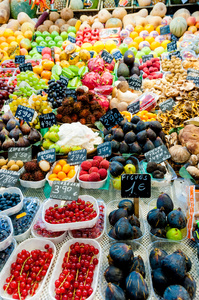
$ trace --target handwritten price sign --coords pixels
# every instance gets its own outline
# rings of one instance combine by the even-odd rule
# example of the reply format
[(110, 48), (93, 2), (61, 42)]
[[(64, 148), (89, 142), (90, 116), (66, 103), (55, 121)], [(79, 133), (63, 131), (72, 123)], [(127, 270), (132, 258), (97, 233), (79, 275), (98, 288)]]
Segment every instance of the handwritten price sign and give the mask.
[(80, 149), (82, 150), (71, 151), (68, 153), (67, 162), (67, 163), (71, 165), (75, 165), (80, 164), (87, 159), (87, 150), (85, 149)]
[(80, 185), (79, 183), (76, 183), (64, 181), (56, 182), (54, 180), (52, 187), (50, 197), (54, 199), (66, 200), (70, 201), (75, 200), (77, 200), (79, 195)]
[(24, 162), (31, 161), (32, 159), (32, 148), (30, 147), (12, 147), (8, 149), (8, 158), (9, 160), (13, 160), (15, 161), (20, 160)]

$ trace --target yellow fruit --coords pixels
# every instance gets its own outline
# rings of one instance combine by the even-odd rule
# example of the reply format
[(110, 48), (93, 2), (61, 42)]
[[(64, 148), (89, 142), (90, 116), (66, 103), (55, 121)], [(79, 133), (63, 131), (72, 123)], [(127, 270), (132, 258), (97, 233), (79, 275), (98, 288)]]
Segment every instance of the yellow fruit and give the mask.
[(134, 42), (131, 42), (128, 46), (128, 48), (135, 47), (138, 51), (139, 46), (138, 43), (137, 43), (133, 41)]
[(19, 46), (19, 43), (15, 41), (12, 41), (10, 44), (10, 46), (15, 46), (15, 47)]
[(15, 31), (14, 34), (15, 37), (19, 36), (17, 35), (22, 35), (22, 32), (20, 31)]
[(51, 180), (57, 178), (57, 174), (53, 174), (49, 175), (48, 179)]
[(58, 174), (61, 170), (62, 172), (62, 167), (58, 164), (54, 167), (53, 172), (54, 173)]
[(22, 34), (19, 34), (16, 39), (16, 40), (19, 44), (21, 41), (22, 39), (23, 41), (24, 37)]
[(167, 48), (167, 44), (168, 44), (172, 41), (168, 40), (166, 40), (162, 42), (161, 45), (165, 50)]
[(26, 31), (25, 30), (24, 37), (29, 39), (32, 40), (33, 32), (30, 30)]
[(65, 178), (61, 181), (66, 181), (72, 178), (67, 177)]
[(73, 169), (69, 171), (67, 175), (68, 175), (69, 178), (73, 178), (74, 177), (76, 172), (75, 173), (75, 169), (74, 171)]
[(138, 32), (134, 31), (130, 33), (130, 36), (133, 40), (134, 38), (139, 36)]
[(103, 42), (99, 41), (95, 42), (95, 44), (93, 46), (93, 50), (97, 52), (98, 53), (104, 49), (104, 47), (105, 47)]
[(9, 44), (14, 41), (15, 41), (15, 37), (13, 36), (9, 36), (7, 39), (7, 43), (9, 43)]
[(62, 171), (60, 171), (57, 175), (60, 180), (64, 180), (62, 179), (66, 178), (66, 174)]
[(84, 43), (81, 47), (82, 51), (84, 49), (85, 50), (92, 51), (93, 47), (91, 43)]
[(46, 61), (41, 65), (43, 65), (43, 69), (46, 70), (50, 71), (54, 65), (54, 62), (49, 60), (47, 61)]
[(52, 178), (51, 181), (60, 181), (60, 179), (58, 178)]
[(134, 41), (135, 42), (139, 45), (140, 43), (144, 41), (145, 40), (141, 37), (139, 36), (135, 38)]
[(154, 41), (155, 42), (152, 42), (150, 46), (151, 50), (153, 50), (161, 46), (162, 45), (158, 42)]
[(65, 164), (63, 167), (62, 171), (63, 169), (63, 173), (64, 171), (66, 174), (71, 170), (71, 166), (69, 164)]
[(144, 30), (144, 27), (140, 25), (138, 25), (134, 28), (134, 32), (135, 30), (138, 34), (139, 33)]
[(1, 43), (0, 48), (3, 49), (9, 46), (10, 45), (6, 42), (2, 42), (4, 43)]
[(14, 32), (10, 29), (5, 29), (4, 34), (3, 32), (3, 36), (7, 38), (7, 37), (15, 35), (14, 34)]
[(108, 40), (105, 44), (105, 49), (110, 52), (114, 49), (118, 47), (117, 46), (116, 43), (112, 40)]
[(63, 167), (65, 164), (66, 166), (66, 161), (62, 159), (62, 160), (59, 161), (59, 164)]

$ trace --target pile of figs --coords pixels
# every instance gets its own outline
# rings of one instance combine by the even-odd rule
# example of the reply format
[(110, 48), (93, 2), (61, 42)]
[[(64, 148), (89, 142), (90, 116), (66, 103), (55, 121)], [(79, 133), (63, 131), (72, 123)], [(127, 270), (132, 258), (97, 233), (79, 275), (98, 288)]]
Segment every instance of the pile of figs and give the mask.
[(118, 205), (118, 209), (113, 210), (108, 216), (109, 222), (113, 227), (109, 232), (108, 235), (112, 238), (116, 240), (128, 240), (137, 239), (141, 237), (142, 237), (142, 232), (140, 228), (140, 222), (138, 218), (134, 215), (134, 202), (128, 199), (124, 199), (120, 201)]
[(109, 252), (108, 259), (109, 265), (104, 274), (105, 279), (107, 282), (107, 287), (105, 291), (105, 300), (127, 300), (125, 299), (134, 300), (144, 300), (148, 299), (149, 295), (149, 290), (147, 284), (145, 280), (145, 267), (144, 262), (141, 256), (134, 257), (133, 249), (128, 245), (124, 243), (115, 243), (110, 247)]
[(183, 236), (183, 229), (185, 229), (187, 224), (187, 219), (184, 213), (181, 209), (182, 208), (174, 209), (174, 205), (172, 200), (169, 195), (165, 193), (161, 193), (158, 198), (156, 204), (156, 208), (149, 211), (147, 215), (147, 220), (150, 226), (151, 226), (151, 231), (150, 229), (151, 234), (160, 238), (165, 238), (173, 240), (182, 240)]
[(37, 142), (41, 139), (41, 135), (40, 134), (37, 130), (32, 128), (26, 123), (18, 121), (10, 112), (4, 114), (0, 120), (0, 150), (6, 151), (11, 147), (27, 147)]
[(152, 121), (146, 122), (142, 121), (139, 116), (134, 116), (129, 123), (125, 118), (120, 124), (120, 128), (113, 128), (110, 130), (104, 129), (104, 141), (111, 141), (112, 153), (130, 153), (139, 155), (147, 152), (151, 150), (164, 144), (165, 140), (165, 136), (162, 130), (162, 126), (160, 122), (156, 121)]
[(191, 270), (192, 264), (190, 259), (183, 251), (179, 249), (169, 255), (167, 253), (165, 250), (158, 248), (154, 248), (150, 253), (149, 258), (151, 269), (152, 281), (155, 292), (165, 300), (171, 300), (175, 299), (184, 300), (190, 300), (194, 299), (196, 292), (196, 283), (193, 277), (189, 272)]

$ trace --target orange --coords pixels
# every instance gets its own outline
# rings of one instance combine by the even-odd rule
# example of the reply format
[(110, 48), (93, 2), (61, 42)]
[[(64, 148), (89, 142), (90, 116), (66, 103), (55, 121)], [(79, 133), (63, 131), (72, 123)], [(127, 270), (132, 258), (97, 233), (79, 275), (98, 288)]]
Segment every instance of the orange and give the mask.
[(166, 40), (162, 42), (161, 45), (165, 50), (167, 48), (167, 44), (168, 44), (172, 41), (168, 40)]
[(51, 181), (60, 181), (60, 179), (58, 178), (52, 178)]
[(6, 42), (6, 38), (2, 36), (0, 38), (0, 44), (4, 42)]
[(51, 76), (51, 72), (46, 70), (44, 72), (44, 69), (41, 73), (41, 77), (46, 79), (50, 80)]
[(139, 36), (135, 38), (134, 41), (135, 42), (139, 45), (140, 43), (144, 41), (145, 40), (141, 37)]
[(74, 177), (76, 172), (74, 171), (76, 170), (70, 170), (68, 174), (67, 174), (69, 178), (73, 178)]
[(143, 26), (139, 25), (138, 25), (134, 28), (134, 32), (135, 30), (138, 34), (139, 33), (143, 30), (144, 30)]
[(53, 62), (49, 60), (46, 61), (42, 64), (44, 69), (45, 70), (46, 70), (50, 71), (54, 65), (54, 62)]
[(150, 32), (154, 31), (154, 26), (151, 24), (147, 24), (146, 26), (145, 24), (144, 30), (147, 30), (150, 34)]
[(6, 37), (13, 36), (14, 34), (14, 33), (11, 29), (7, 28), (8, 29), (5, 29), (3, 36)]
[(151, 50), (153, 50), (161, 46), (162, 45), (158, 42), (154, 41), (155, 42), (152, 42), (150, 46)]
[(128, 43), (128, 48), (134, 47), (135, 48), (138, 50), (139, 46), (138, 43), (137, 43), (133, 41), (133, 43), (132, 41), (129, 45)]
[(66, 163), (66, 161), (62, 159), (63, 160), (61, 160), (57, 163), (63, 167)]
[(130, 37), (133, 39), (138, 36), (139, 36), (138, 32), (134, 31), (130, 33)]
[(56, 174), (53, 174), (49, 175), (48, 179), (51, 180), (54, 178), (57, 178), (57, 175)]
[(145, 41), (149, 42), (149, 44), (150, 44), (156, 40), (152, 37), (150, 36), (149, 36), (145, 38)]
[(67, 177), (65, 178), (61, 181), (66, 181), (72, 178)]
[(71, 170), (71, 166), (69, 164), (65, 164), (63, 167), (63, 172), (67, 173), (66, 174)]
[(159, 33), (157, 34), (160, 34), (160, 27), (163, 27), (163, 25), (160, 25), (157, 27), (156, 28), (155, 30)]
[(15, 41), (15, 37), (13, 36), (9, 36), (7, 39), (7, 41), (9, 44), (14, 41)]
[(4, 43), (1, 43), (0, 47), (2, 50), (10, 45), (6, 42), (2, 42)]
[(66, 178), (66, 174), (62, 171), (60, 171), (57, 176), (58, 176), (59, 179), (62, 180), (65, 178)]
[(53, 172), (54, 173), (58, 174), (61, 170), (62, 172), (62, 167), (58, 164), (54, 167)]
[(43, 70), (43, 66), (39, 65), (38, 65), (34, 67), (33, 68), (33, 72), (40, 75)]

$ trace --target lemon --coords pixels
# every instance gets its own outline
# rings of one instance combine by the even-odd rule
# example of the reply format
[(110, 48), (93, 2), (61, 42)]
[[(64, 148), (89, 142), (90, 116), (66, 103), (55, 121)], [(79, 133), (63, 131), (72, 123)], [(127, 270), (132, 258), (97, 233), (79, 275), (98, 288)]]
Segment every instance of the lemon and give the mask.
[(118, 47), (117, 46), (115, 42), (111, 40), (110, 40), (106, 42), (105, 45), (105, 49), (110, 52), (114, 49)]

